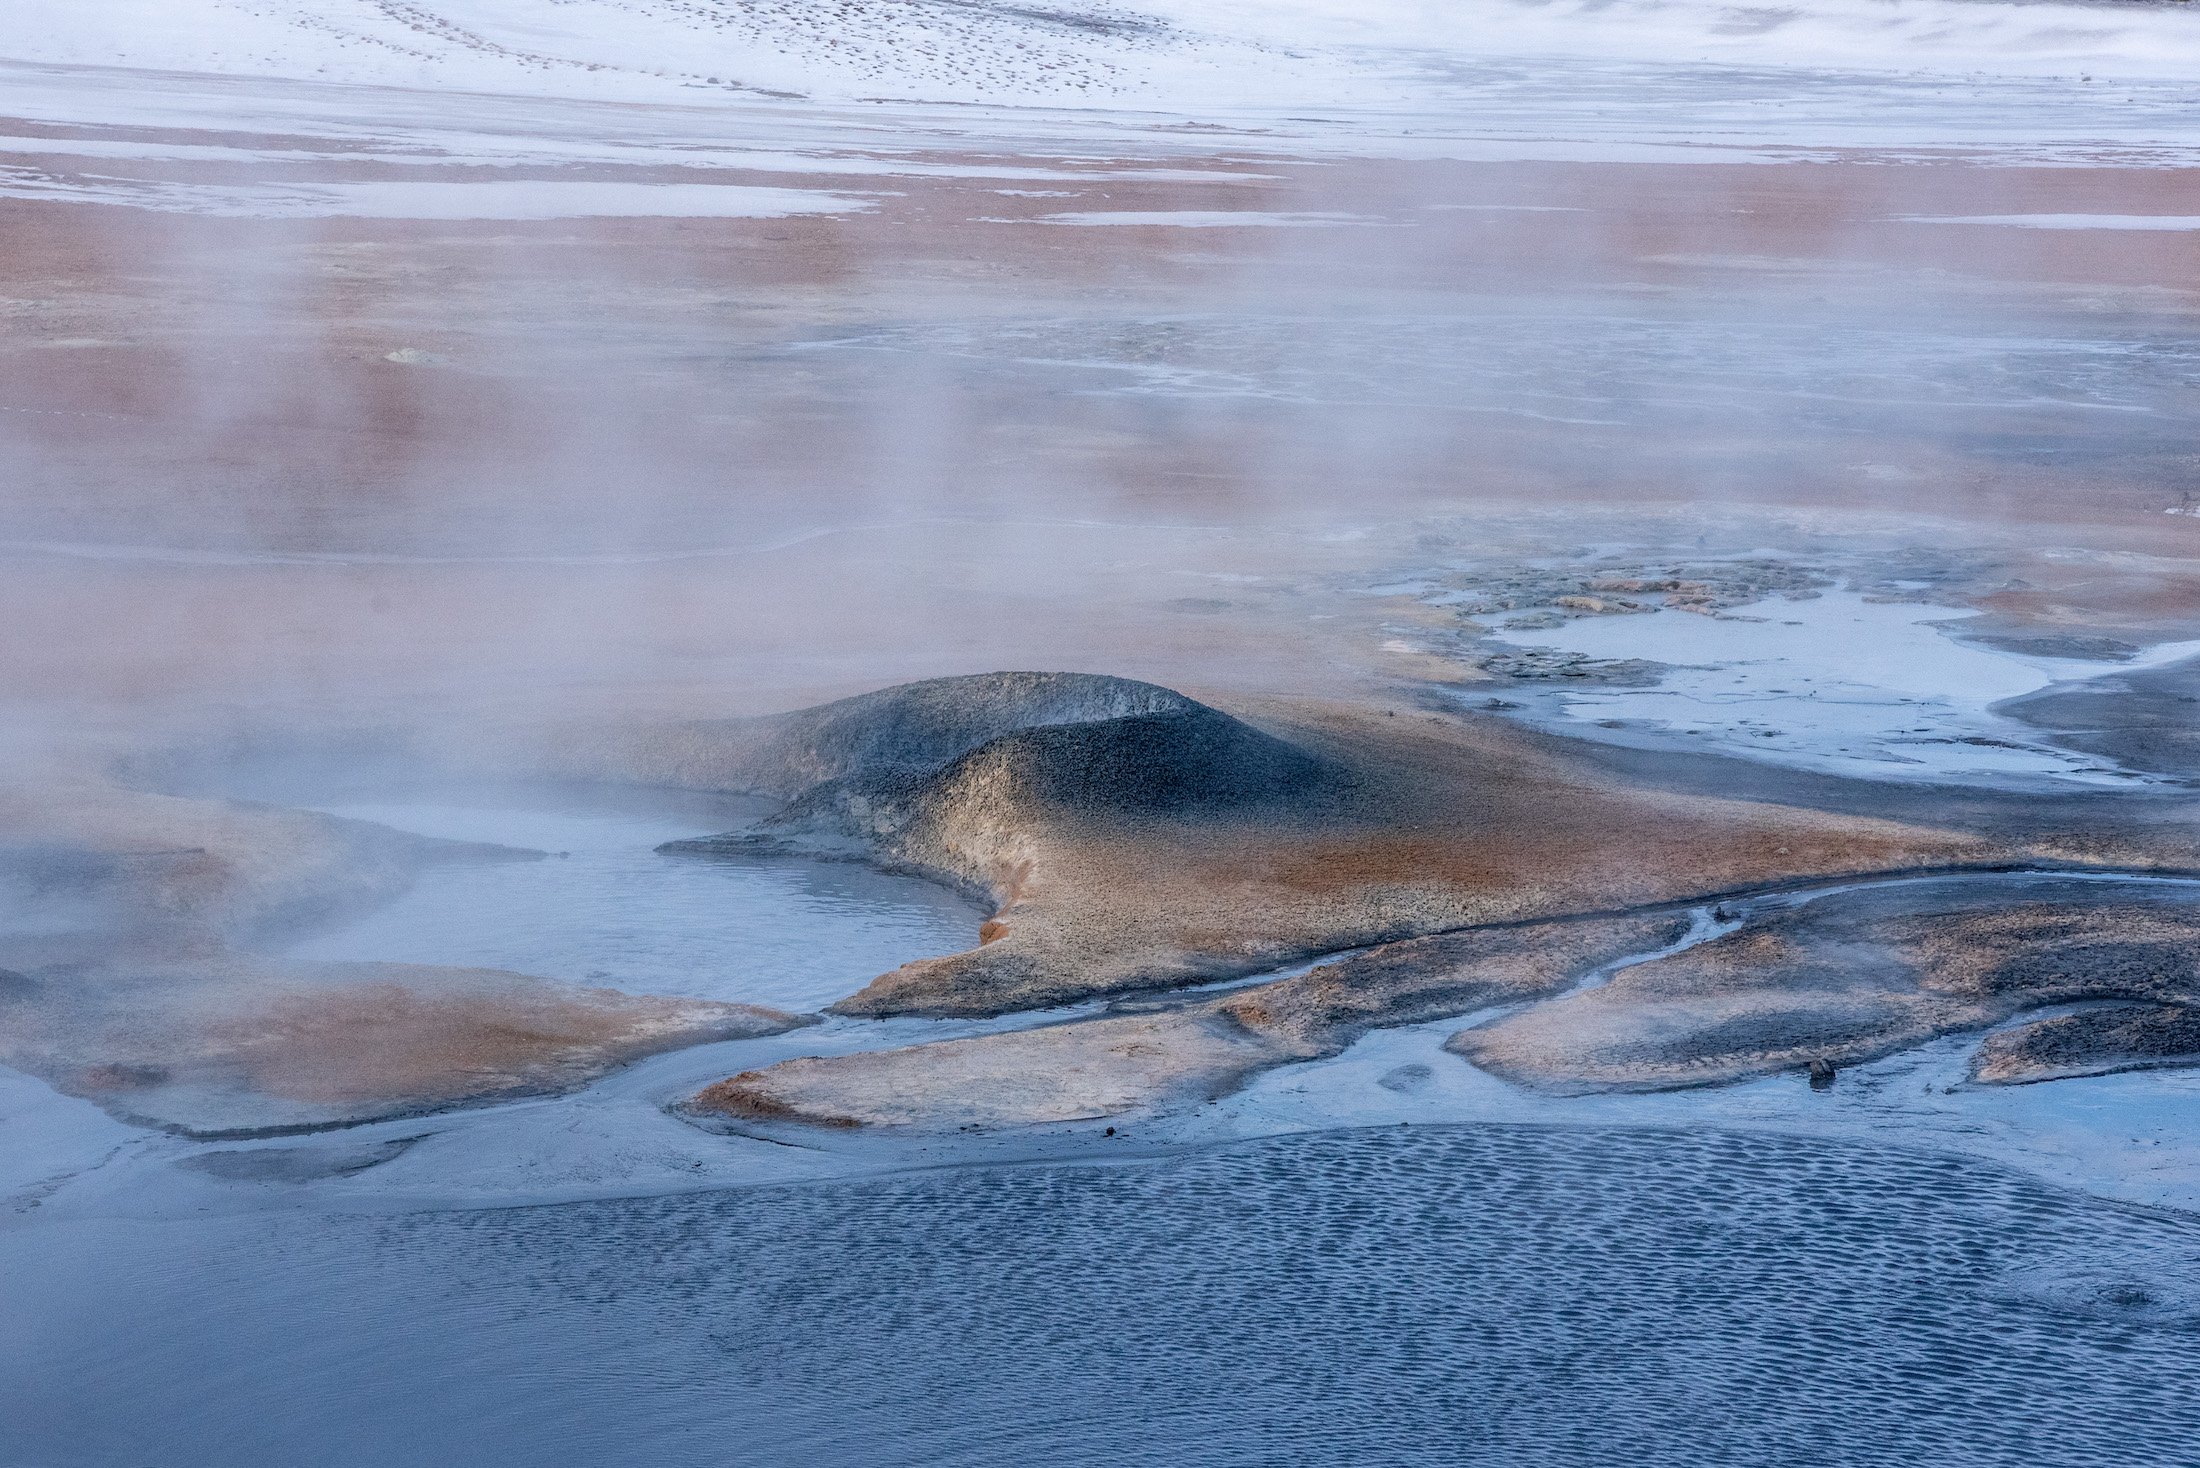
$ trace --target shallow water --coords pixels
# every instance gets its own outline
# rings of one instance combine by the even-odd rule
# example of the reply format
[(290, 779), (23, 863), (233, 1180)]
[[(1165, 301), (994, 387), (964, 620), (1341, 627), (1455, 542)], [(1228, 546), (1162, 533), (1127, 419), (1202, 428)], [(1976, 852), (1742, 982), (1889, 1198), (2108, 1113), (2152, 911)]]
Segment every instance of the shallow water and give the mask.
[(1366, 1129), (1278, 1138), (1117, 1165), (938, 1170), (867, 1181), (520, 1209), (365, 1217), (266, 1214), (165, 1224), (102, 1222), (14, 1237), (0, 1293), (8, 1317), (36, 1325), (0, 1340), (0, 1461), (24, 1464), (851, 1464), (2019, 1464), (2171, 1463), (2186, 1454), (2200, 1411), (2185, 1385), (2200, 1359), (2200, 1218), (2111, 1206), (1989, 1165), (1868, 1144), (1731, 1133), (1470, 1126)]
[[(1704, 419), (1732, 431), (1734, 420), (1880, 433), (1914, 415), (1944, 432), (1986, 436), (2050, 414), (2068, 436), (2111, 432), (2119, 443), (2189, 433), (2200, 352), (2191, 338), (2150, 321), (2125, 322), (2117, 335), (2048, 334), (1987, 321), (1969, 325), (1940, 314), (1865, 327), (1819, 302), (1784, 303), (1781, 320), (1720, 319), (1693, 299), (1684, 313), (1653, 302), (1623, 315), (1598, 302), (1551, 300), (1534, 313), (1492, 302), (1487, 313), (1344, 318), (1192, 315), (1122, 319), (1096, 317), (893, 327), (831, 338), (799, 348), (812, 363), (825, 353), (882, 352), (961, 361), (973, 370), (1044, 376), (1080, 391), (1196, 399), (1247, 398), (1302, 404), (1385, 404), (1605, 424)], [(1403, 226), (1431, 217), (1422, 205), (1387, 222)], [(1825, 270), (1822, 262), (1792, 261), (1796, 271)]]
[(556, 852), (548, 860), (455, 865), (428, 869), (404, 897), (342, 929), (289, 948), (291, 957), (320, 960), (373, 960), (499, 968), (642, 993), (744, 1001), (807, 1012), (846, 995), (903, 962), (974, 947), (982, 910), (946, 888), (854, 864), (782, 858), (658, 854), (657, 844), (725, 830), (723, 815), (673, 810), (520, 809), (456, 804), (399, 803), (326, 806), (327, 811), (432, 836)]
[(1566, 732), (1597, 738), (1600, 728), (1800, 768), (1861, 778), (1954, 782), (2026, 781), (2117, 788), (2149, 783), (2144, 775), (2047, 743), (2038, 730), (1994, 712), (1992, 705), (2056, 683), (2155, 666), (2200, 651), (2190, 642), (2165, 643), (2126, 663), (2028, 657), (1951, 637), (1974, 612), (1945, 606), (1875, 601), (1856, 591), (1834, 590), (1800, 601), (1767, 598), (1717, 618), (1670, 611), (1568, 620), (1558, 627), (1491, 632), (1491, 640), (1523, 648), (1550, 648), (1600, 659), (1639, 659), (1666, 664), (1650, 688), (1584, 686), (1552, 695)]

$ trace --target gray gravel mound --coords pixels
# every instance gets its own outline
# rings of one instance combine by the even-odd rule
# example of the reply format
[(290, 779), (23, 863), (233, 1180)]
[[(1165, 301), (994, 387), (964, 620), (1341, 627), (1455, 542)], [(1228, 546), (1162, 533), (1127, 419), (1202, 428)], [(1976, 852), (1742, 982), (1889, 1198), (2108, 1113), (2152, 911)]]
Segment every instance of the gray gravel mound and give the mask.
[(666, 850), (705, 851), (756, 843), (875, 842), (960, 812), (1050, 811), (1071, 817), (1160, 813), (1190, 815), (1313, 796), (1335, 775), (1325, 762), (1214, 709), (1155, 685), (1095, 675), (1005, 673), (911, 684), (772, 719), (765, 740), (752, 749), (757, 768), (777, 782), (830, 770), (753, 831), (667, 844)]
[(723, 743), (738, 787), (788, 800), (824, 782), (858, 776), (876, 779), (884, 772), (914, 773), (935, 770), (1000, 737), (1036, 727), (1082, 724), (1144, 715), (1209, 711), (1191, 699), (1156, 685), (1103, 675), (1037, 672), (1001, 672), (905, 684), (811, 708), (753, 719), (686, 725), (682, 733)]

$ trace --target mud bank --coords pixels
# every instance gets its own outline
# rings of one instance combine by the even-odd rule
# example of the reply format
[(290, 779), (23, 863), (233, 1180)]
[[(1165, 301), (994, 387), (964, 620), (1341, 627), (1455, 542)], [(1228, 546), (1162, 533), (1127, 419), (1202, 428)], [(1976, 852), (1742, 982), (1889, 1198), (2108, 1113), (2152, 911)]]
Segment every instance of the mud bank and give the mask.
[[(1658, 1090), (1722, 1084), (1818, 1065), (1823, 1075), (1954, 1034), (1982, 1032), (2023, 1011), (2080, 1001), (2137, 1000), (2177, 1007), (2200, 987), (2200, 882), (2119, 883), (1981, 878), (1975, 880), (1888, 884), (1832, 893), (1789, 910), (1763, 913), (1722, 938), (1621, 972), (1609, 985), (1456, 1034), (1446, 1048), (1507, 1081), (1546, 1091)], [(2119, 1068), (2119, 1036), (2110, 1028), (2092, 1035), (2090, 1048), (2066, 1027), (2060, 1032), (2069, 1073)], [(1998, 1061), (1982, 1060), (1976, 1080), (2023, 1079), (2014, 1035), (1993, 1038)]]
[[(865, 861), (982, 895), (992, 911), (968, 951), (904, 964), (830, 1006), (843, 1017), (980, 1018), (1251, 977), (1356, 948), (1376, 950), (1290, 981), (1172, 1011), (886, 1059), (839, 1060), (728, 1085), (709, 1105), (728, 1114), (907, 1123), (968, 1107), (991, 1122), (1100, 1114), (1221, 1093), (1259, 1069), (1334, 1054), (1368, 1029), (1551, 997), (1620, 952), (1655, 949), (1682, 907), (1726, 894), (1898, 873), (2048, 865), (2139, 870), (2200, 867), (2190, 829), (2148, 802), (2076, 806), (1978, 793), (1905, 820), (1915, 801), (1863, 783), (1822, 780), (1798, 802), (1684, 789), (1709, 763), (1676, 757), (1624, 772), (1596, 750), (1489, 717), (1300, 700), (1200, 700), (1148, 683), (1086, 674), (1002, 673), (905, 685), (790, 714), (738, 720), (574, 724), (476, 745), (473, 757), (509, 772), (758, 796), (780, 807), (747, 829), (667, 848), (690, 858), (788, 856)], [(8, 938), (14, 983), (2, 1014), (11, 1062), (126, 1114), (205, 1131), (325, 1125), (567, 1088), (649, 1052), (794, 1027), (802, 1018), (730, 995), (675, 1000), (452, 966), (315, 967), (255, 951), (267, 934), (389, 898), (431, 859), (528, 860), (533, 853), (431, 843), (353, 821), (83, 781), (16, 821), (25, 839), (82, 811), (107, 810), (116, 852), (158, 825), (214, 831), (182, 866), (49, 891), (50, 930)], [(1983, 1024), (2016, 1009), (1960, 1008), (1907, 1038)], [(118, 766), (183, 782), (207, 761), (181, 756)], [(2097, 993), (2065, 985), (2026, 992), (2030, 1003)], [(1566, 1000), (1606, 1013), (1633, 989)], [(1787, 1064), (1769, 1051), (1726, 1078)], [(339, 764), (359, 740), (346, 734), (325, 745)]]
[(1232, 1093), (1257, 1071), (1340, 1054), (1367, 1031), (1545, 997), (1613, 959), (1673, 940), (1688, 930), (1687, 916), (1667, 916), (1552, 924), (1399, 942), (1272, 983), (1250, 986), (1214, 999), (1117, 1005), (1108, 1017), (1008, 1033), (837, 1057), (795, 1060), (732, 1077), (705, 1090), (685, 1109), (699, 1118), (808, 1122), (821, 1125), (1018, 1126), (1112, 1117), (1136, 1110), (1201, 1104)]
[(0, 869), (10, 900), (0, 939), (0, 1060), (135, 1121), (201, 1135), (297, 1131), (570, 1090), (640, 1056), (727, 1038), (775, 1033), (807, 1021), (767, 1006), (631, 995), (599, 987), (477, 967), (296, 960), (280, 954), (295, 937), (344, 923), (400, 896), (418, 879), (443, 867), (539, 863), (544, 852), (416, 836), (374, 823), (243, 801), (167, 796), (82, 776), (51, 780), (8, 802)]
[(2076, 685), (2059, 686), (1999, 705), (1998, 712), (2048, 732), (2051, 742), (2134, 769), (2156, 772), (2190, 785), (2200, 782), (2200, 657), (2165, 666), (2104, 675)]
[[(944, 701), (970, 700), (969, 736), (937, 745), (930, 766), (884, 756), (818, 766), (834, 772), (754, 831), (725, 839), (726, 850), (773, 842), (794, 850), (860, 855), (984, 892), (998, 907), (981, 948), (901, 968), (833, 1007), (845, 1014), (981, 1015), (1248, 975), (1349, 948), (1471, 927), (1642, 907), (1788, 879), (2057, 860), (2200, 866), (2187, 832), (2141, 820), (2059, 830), (2014, 799), (1989, 803), (1987, 818), (1936, 824), (1662, 790), (1650, 779), (1618, 779), (1569, 742), (1536, 737), (1496, 718), (1298, 701), (1232, 701), (1237, 715), (1198, 705), (990, 734), (1005, 674), (900, 689), (933, 714)], [(686, 782), (783, 779), (782, 730), (834, 726), (841, 713), (821, 709), (792, 727), (766, 720), (705, 754), (685, 731), (598, 757)], [(756, 740), (755, 777), (723, 751)], [(1130, 684), (1114, 696), (1159, 699), (1163, 691)], [(867, 703), (865, 719), (893, 705)]]

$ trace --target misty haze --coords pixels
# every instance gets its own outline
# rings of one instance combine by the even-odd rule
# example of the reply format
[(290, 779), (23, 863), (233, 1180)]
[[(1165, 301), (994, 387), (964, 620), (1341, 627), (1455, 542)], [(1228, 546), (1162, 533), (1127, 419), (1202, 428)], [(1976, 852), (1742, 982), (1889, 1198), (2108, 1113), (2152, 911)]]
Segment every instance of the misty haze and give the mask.
[(2192, 1462), (2200, 1349), (2200, 9), (2188, 0), (1152, 0), (168, 0), (5, 0), (0, 40), (0, 1468), (749, 1468), (2134, 1465)]

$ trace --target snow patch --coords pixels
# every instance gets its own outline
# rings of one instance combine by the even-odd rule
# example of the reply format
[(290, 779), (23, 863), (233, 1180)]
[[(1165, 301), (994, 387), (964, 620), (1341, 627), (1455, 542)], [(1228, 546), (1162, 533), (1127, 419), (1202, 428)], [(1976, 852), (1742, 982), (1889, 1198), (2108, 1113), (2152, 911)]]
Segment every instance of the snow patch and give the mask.
[(1953, 217), (1906, 216), (1902, 222), (1934, 224), (1992, 225), (2039, 229), (2085, 229), (2187, 231), (2200, 229), (2200, 216), (2097, 215), (2093, 214), (2020, 214), (2015, 215)]
[(1370, 225), (1383, 223), (1380, 219), (1344, 213), (1321, 212), (1187, 211), (1092, 211), (1049, 214), (1035, 221), (994, 220), (985, 222), (1028, 222), (1080, 226), (1132, 225), (1194, 228)]
[(773, 218), (810, 214), (843, 214), (875, 208), (869, 199), (854, 195), (784, 188), (720, 184), (651, 184), (616, 182), (495, 181), (463, 183), (410, 181), (238, 186), (170, 184), (84, 177), (60, 178), (18, 169), (0, 169), (0, 197), (125, 206), (167, 212), (238, 218), (348, 217), (439, 220), (536, 220), (595, 217)]

